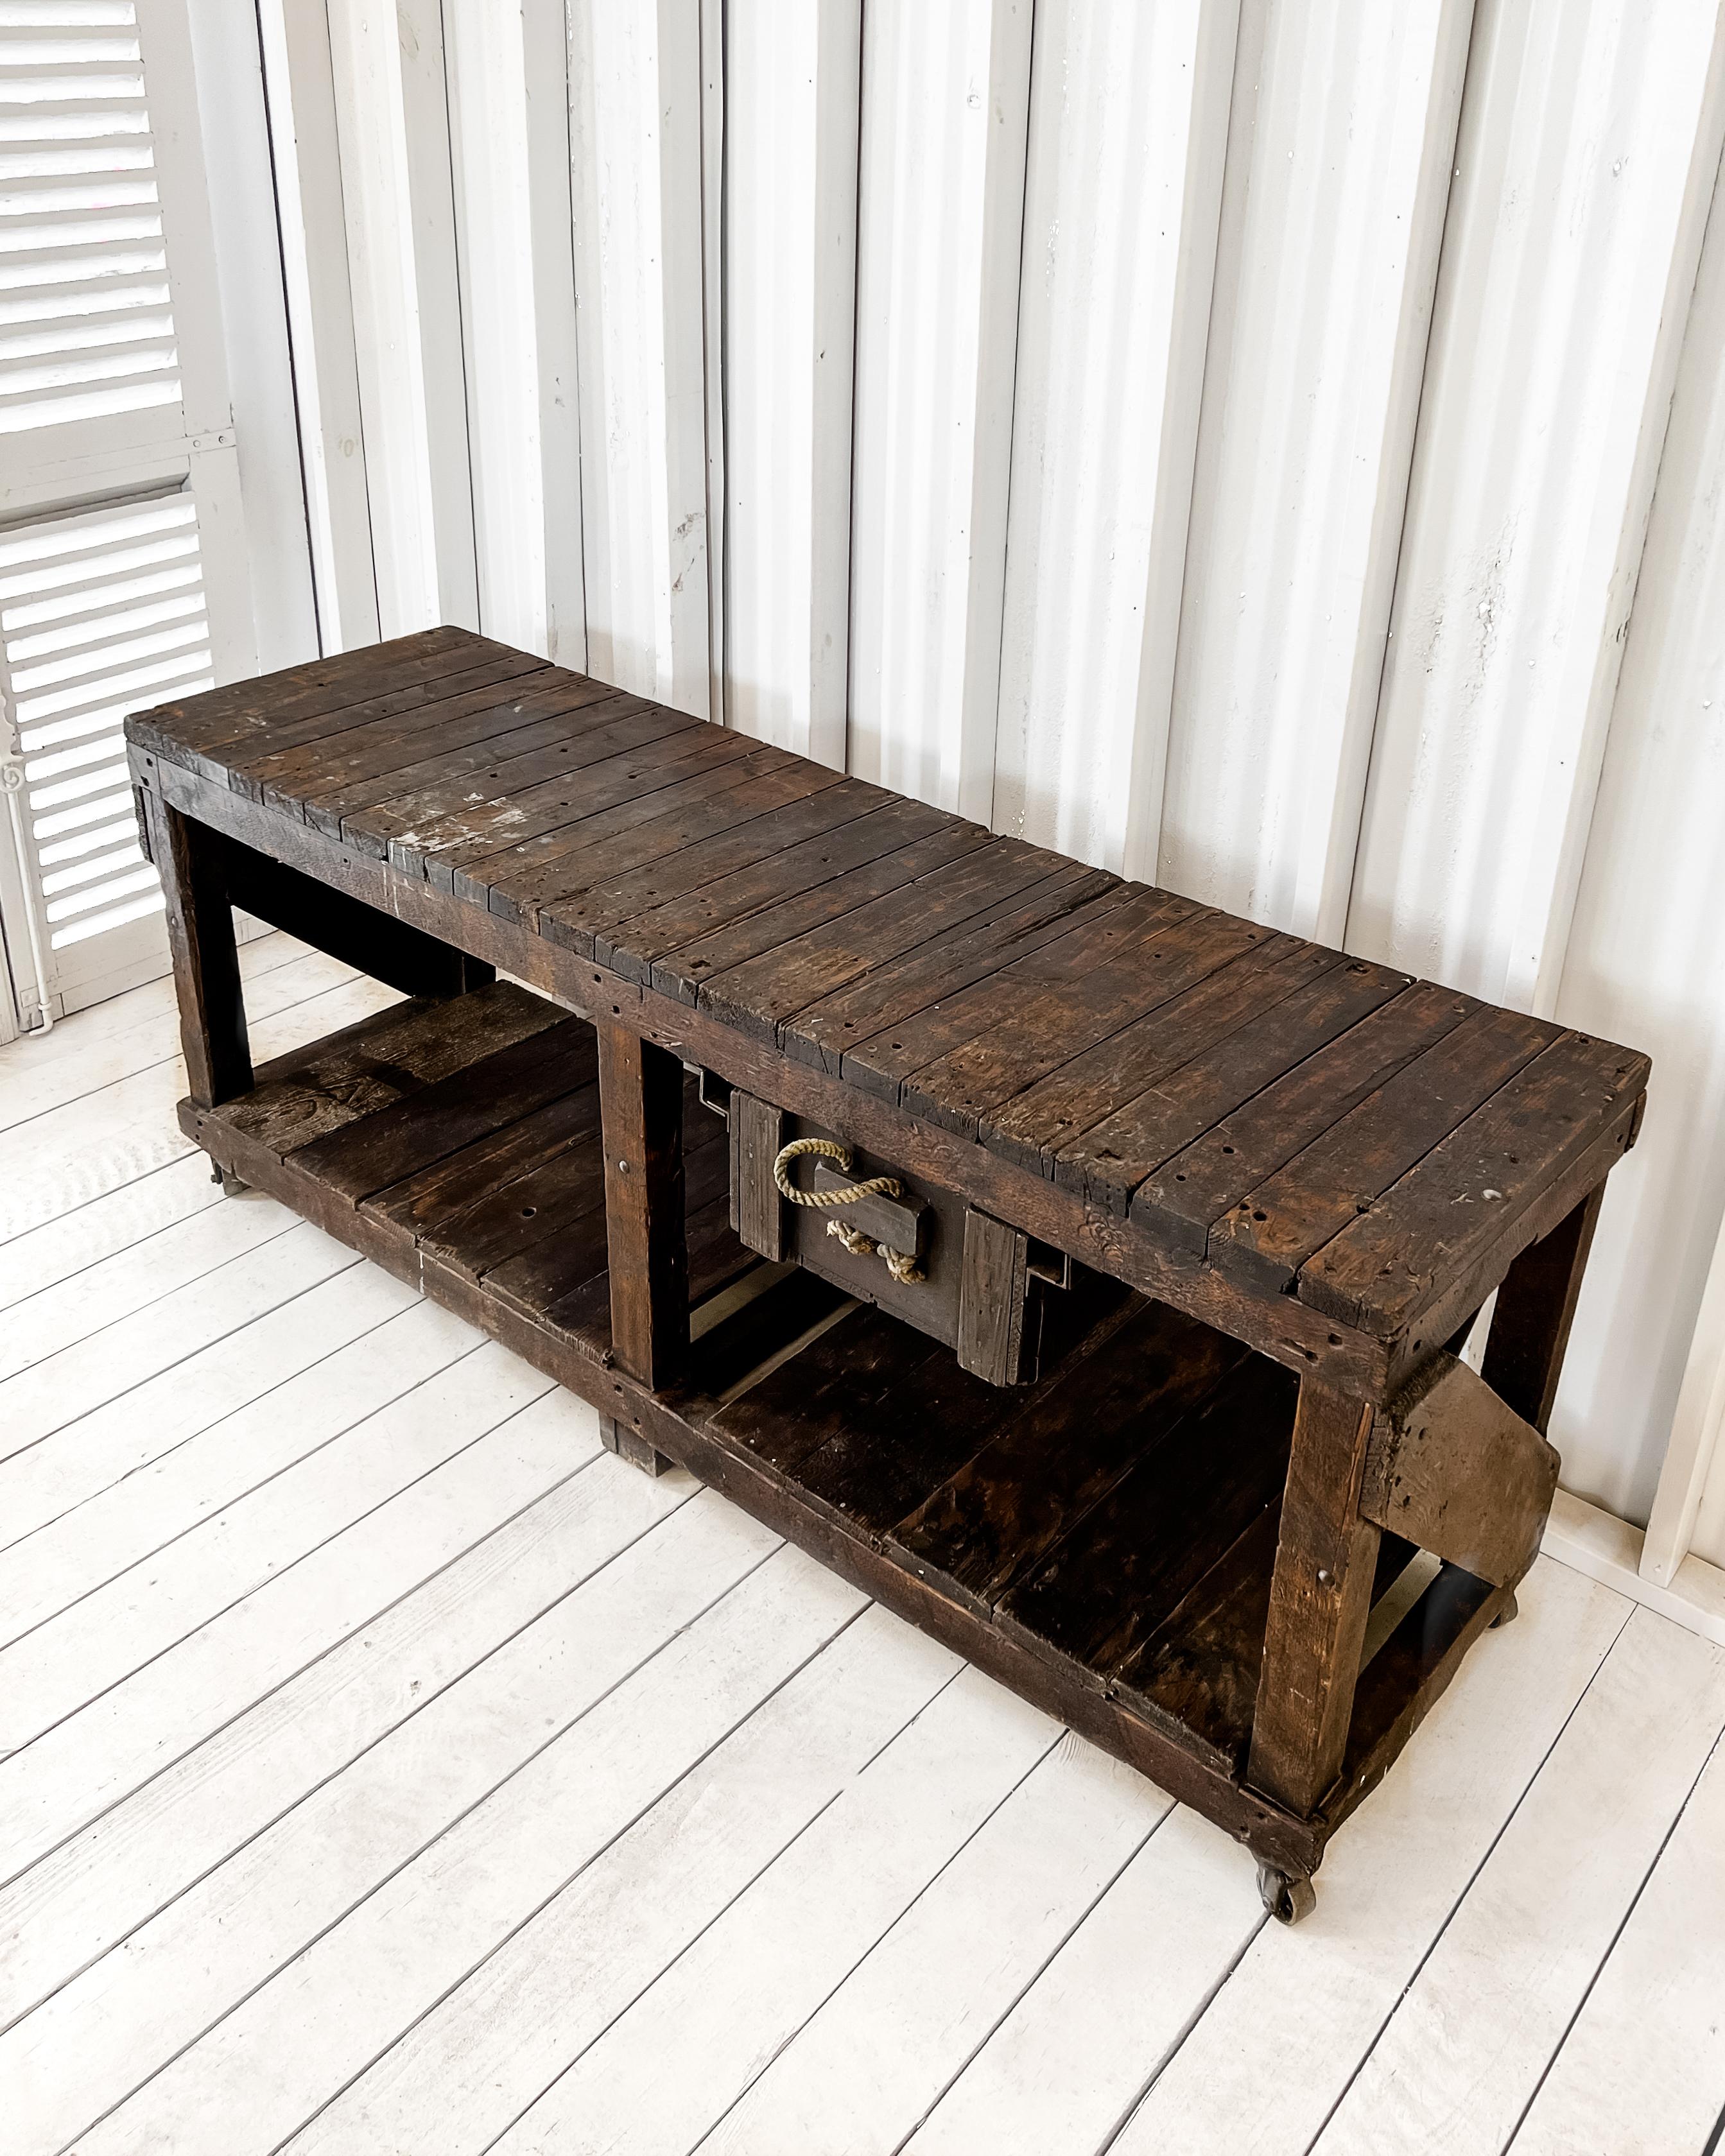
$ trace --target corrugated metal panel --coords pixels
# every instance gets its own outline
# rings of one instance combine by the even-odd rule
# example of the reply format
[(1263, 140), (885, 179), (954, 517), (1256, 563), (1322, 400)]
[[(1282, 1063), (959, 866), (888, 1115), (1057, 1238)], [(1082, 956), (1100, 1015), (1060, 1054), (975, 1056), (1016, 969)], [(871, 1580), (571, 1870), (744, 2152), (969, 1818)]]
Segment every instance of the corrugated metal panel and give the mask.
[(1168, 757), (1160, 872), (1176, 888), (1298, 932), (1338, 941), (1345, 921), (1380, 680), (1467, 48), (1471, 0), (1420, 0), (1389, 8), (1369, 0), (1307, 9), (1253, 3), (1243, 19)]
[(1168, 6), (1097, 8), (1089, 0), (1042, 0), (1036, 14), (994, 805), (997, 826), (1117, 869), (1153, 875), (1198, 420), (1227, 136), (1238, 10), (1234, 0), (1180, 0)]
[[(1567, 1022), (1642, 1045), (1655, 1057), (1648, 1116), (1636, 1151), (1611, 1180), (1553, 1426), (1571, 1486), (1616, 1511), (1645, 1517), (1679, 1391), (1725, 1199), (1725, 203), (1716, 205), (1693, 315), (1690, 321), (1564, 968), (1557, 1014)], [(1703, 1553), (1725, 1564), (1725, 1476), (1719, 1477)]]
[(866, 13), (862, 122), (850, 728), (852, 771), (987, 822), (993, 803), (1032, 32), (1030, 0), (956, 0), (933, 15), (914, 0), (873, 0)]
[(1711, 0), (1502, 0), (1481, 8), (1475, 38), (1399, 578), (1349, 930), (1358, 948), (1493, 998), (1546, 1013), (1553, 1009), (1698, 249), (1720, 151), (1719, 15)]
[(439, 0), (404, 0), (385, 13), (365, 0), (329, 0), (330, 28), (380, 627), (386, 638), (444, 621), (478, 626), (470, 457)]
[(600, 676), (705, 716), (709, 697), (701, 126), (701, 13), (685, 0), (650, 0), (620, 8), (607, 0), (571, 0), (569, 71), (576, 281), (578, 299), (582, 500), (589, 666)]
[(851, 434), (861, 0), (728, 0), (726, 25), (723, 344), (728, 722), (757, 737), (844, 767), (850, 565)]
[(501, 12), (485, 0), (444, 0), (454, 172), (480, 626), (490, 635), (578, 666), (585, 658), (579, 490), (568, 480), (579, 468), (573, 250), (569, 212), (569, 128), (565, 85), (565, 23), (562, 0), (528, 0)]

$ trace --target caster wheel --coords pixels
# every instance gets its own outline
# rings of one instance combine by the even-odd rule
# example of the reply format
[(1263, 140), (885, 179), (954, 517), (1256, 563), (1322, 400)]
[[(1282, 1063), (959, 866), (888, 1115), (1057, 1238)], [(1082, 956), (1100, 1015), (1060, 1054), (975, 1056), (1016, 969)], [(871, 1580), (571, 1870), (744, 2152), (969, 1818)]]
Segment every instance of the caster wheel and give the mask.
[(232, 1197), (244, 1194), (250, 1187), (232, 1173), (216, 1166), (213, 1169), (211, 1180), (220, 1184), (225, 1196)]
[(1311, 1913), (1316, 1906), (1315, 1890), (1310, 1879), (1303, 1875), (1290, 1874), (1261, 1861), (1256, 1869), (1260, 1894), (1266, 1911), (1282, 1924), (1292, 1926)]
[(1515, 1620), (1519, 1614), (1518, 1604), (1515, 1596), (1512, 1594), (1492, 1621), (1488, 1629), (1497, 1629)]

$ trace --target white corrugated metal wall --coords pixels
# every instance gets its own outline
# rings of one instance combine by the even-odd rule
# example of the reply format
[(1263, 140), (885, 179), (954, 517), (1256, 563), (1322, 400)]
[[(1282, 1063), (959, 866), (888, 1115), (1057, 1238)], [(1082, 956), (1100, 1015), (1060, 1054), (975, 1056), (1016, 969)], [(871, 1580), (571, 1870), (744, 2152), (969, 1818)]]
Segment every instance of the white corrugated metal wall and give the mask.
[[(270, 82), (326, 640), (457, 619), (1075, 854), (1651, 1050), (1656, 1091), (1640, 1148), (1613, 1182), (1554, 1426), (1571, 1488), (1639, 1522), (1648, 1518), (1681, 1390), (1692, 1464), (1717, 1426), (1725, 1317), (1696, 1324), (1725, 1205), (1725, 208), (1712, 218), (1725, 126), (1725, 27), (1719, 0), (264, 0)], [(1702, 1553), (1725, 1563), (1725, 1487), (1685, 1496)]]

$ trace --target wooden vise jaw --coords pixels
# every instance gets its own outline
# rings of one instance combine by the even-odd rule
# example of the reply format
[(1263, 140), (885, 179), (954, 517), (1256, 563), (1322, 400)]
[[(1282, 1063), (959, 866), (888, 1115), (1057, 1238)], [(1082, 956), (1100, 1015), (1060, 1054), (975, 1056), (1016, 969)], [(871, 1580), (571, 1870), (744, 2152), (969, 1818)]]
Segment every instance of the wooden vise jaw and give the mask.
[(1472, 1368), (1446, 1352), (1433, 1357), (1376, 1417), (1368, 1450), (1359, 1503), (1367, 1519), (1496, 1586), (1512, 1584), (1525, 1573), (1536, 1555), (1557, 1482), (1558, 1455), (1536, 1429), (1507, 1406)]

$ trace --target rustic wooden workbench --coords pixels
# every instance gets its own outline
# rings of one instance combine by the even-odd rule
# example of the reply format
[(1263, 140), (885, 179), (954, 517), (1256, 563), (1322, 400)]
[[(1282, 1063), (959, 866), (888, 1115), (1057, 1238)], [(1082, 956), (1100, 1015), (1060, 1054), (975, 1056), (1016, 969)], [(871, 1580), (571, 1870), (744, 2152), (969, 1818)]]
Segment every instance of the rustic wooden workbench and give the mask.
[[(146, 845), (164, 876), (191, 1087), (181, 1121), (228, 1177), (264, 1188), (509, 1344), (599, 1407), (613, 1446), (650, 1469), (673, 1459), (1250, 1844), (1276, 1913), (1301, 1914), (1327, 1838), (1378, 1780), (1532, 1559), (1556, 1475), (1545, 1429), (1605, 1175), (1636, 1133), (1646, 1058), (1082, 865), (447, 627), (136, 715), (126, 727)], [(413, 1000), (271, 1065), (251, 1067), (233, 940), (236, 904), (403, 989)], [(772, 1165), (788, 1137), (841, 1140), (861, 1176), (896, 1175), (899, 1193), (822, 1217), (780, 1200)], [(1457, 1358), (1471, 1322), (1497, 1290), (1482, 1376)]]

